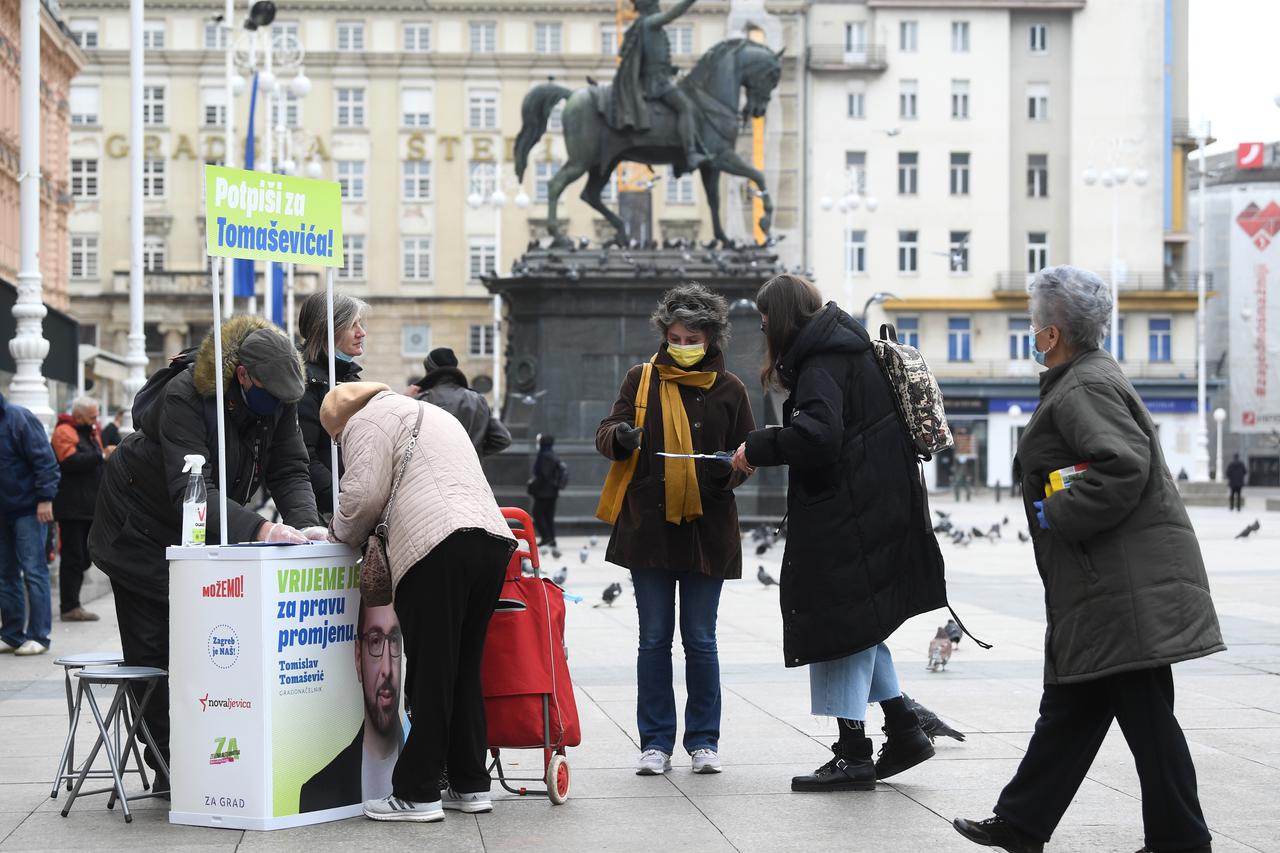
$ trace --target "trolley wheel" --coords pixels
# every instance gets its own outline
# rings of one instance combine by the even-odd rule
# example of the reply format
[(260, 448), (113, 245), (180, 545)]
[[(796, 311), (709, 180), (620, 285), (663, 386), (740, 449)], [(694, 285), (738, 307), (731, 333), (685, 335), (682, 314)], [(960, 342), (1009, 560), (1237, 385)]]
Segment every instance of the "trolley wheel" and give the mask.
[(556, 805), (563, 804), (568, 799), (571, 785), (571, 771), (566, 757), (562, 755), (555, 755), (548, 765), (546, 773), (546, 780), (548, 795), (551, 802)]

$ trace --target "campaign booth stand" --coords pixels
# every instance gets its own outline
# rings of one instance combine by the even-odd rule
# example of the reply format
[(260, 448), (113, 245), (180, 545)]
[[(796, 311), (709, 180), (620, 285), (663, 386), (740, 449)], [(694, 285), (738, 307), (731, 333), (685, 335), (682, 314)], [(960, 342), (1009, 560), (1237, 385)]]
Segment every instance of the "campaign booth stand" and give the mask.
[(360, 599), (356, 551), (342, 544), (321, 543), (295, 546), (170, 547), (170, 699), (172, 791), (170, 823), (258, 830), (286, 828), (361, 815), (360, 801), (306, 813), (299, 810), (301, 789), (347, 747), (364, 722), (363, 695), (354, 664)]

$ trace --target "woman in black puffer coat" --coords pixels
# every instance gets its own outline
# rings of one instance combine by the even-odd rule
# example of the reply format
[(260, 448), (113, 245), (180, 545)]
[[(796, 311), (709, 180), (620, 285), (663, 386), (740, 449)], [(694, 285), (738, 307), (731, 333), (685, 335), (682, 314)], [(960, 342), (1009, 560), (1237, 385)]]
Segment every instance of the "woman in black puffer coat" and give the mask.
[[(824, 305), (817, 287), (799, 276), (780, 275), (765, 283), (756, 298), (768, 344), (763, 383), (789, 391), (782, 426), (753, 431), (735, 455), (735, 467), (748, 472), (759, 466), (789, 465), (788, 531), (780, 581), (786, 666), (810, 666), (812, 713), (838, 718), (839, 738), (832, 761), (811, 774), (793, 778), (793, 791), (872, 790), (877, 779), (890, 777), (933, 756), (933, 748), (901, 695), (889, 650), (883, 641), (908, 617), (947, 605), (942, 557), (931, 528), (916, 459), (864, 327), (832, 303)], [(868, 702), (879, 702), (884, 710), (886, 742), (874, 764), (863, 723)]]

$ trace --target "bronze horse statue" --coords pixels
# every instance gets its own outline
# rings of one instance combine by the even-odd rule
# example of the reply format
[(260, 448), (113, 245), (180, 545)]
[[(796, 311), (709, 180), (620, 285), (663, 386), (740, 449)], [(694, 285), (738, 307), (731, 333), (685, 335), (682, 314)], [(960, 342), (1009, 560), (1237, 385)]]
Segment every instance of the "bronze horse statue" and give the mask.
[[(549, 117), (556, 104), (567, 98), (561, 119), (569, 159), (550, 180), (547, 213), (550, 233), (557, 243), (565, 240), (557, 225), (556, 208), (561, 193), (584, 173), (589, 177), (580, 197), (615, 226), (618, 242), (626, 243), (626, 224), (601, 201), (601, 193), (621, 161), (672, 165), (679, 174), (689, 171), (672, 110), (660, 102), (651, 102), (652, 124), (647, 131), (623, 132), (608, 126), (610, 87), (593, 84), (573, 91), (553, 83), (543, 83), (527, 93), (522, 104), (522, 127), (516, 141), (515, 166), (517, 177), (522, 180), (531, 151), (544, 134)], [(720, 223), (720, 172), (746, 177), (754, 183), (765, 207), (758, 225), (768, 236), (774, 211), (763, 174), (735, 152), (737, 136), (749, 117), (762, 117), (781, 76), (780, 52), (745, 39), (730, 39), (715, 45), (677, 84), (698, 108), (697, 134), (709, 157), (698, 169), (711, 211), (715, 238), (722, 245), (730, 245)], [(745, 88), (746, 102), (739, 111), (740, 93)]]

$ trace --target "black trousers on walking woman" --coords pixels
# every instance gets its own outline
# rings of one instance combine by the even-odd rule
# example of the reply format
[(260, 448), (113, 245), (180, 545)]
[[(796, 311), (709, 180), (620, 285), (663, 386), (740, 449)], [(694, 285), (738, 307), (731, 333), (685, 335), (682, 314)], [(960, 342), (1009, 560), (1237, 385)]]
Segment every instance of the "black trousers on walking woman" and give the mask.
[(557, 496), (550, 497), (534, 497), (531, 515), (535, 529), (540, 539), (540, 544), (549, 546), (557, 544), (555, 525), (555, 519)]
[(1135, 760), (1140, 782), (1146, 847), (1156, 851), (1170, 851), (1210, 844), (1211, 839), (1198, 799), (1195, 770), (1183, 733), (1173, 713), (1174, 689), (1171, 668), (1167, 665), (1070, 685), (1045, 685), (1038, 720), (1026, 752), (1012, 781), (1005, 787), (994, 810), (995, 814), (1037, 839), (1047, 843), (1090, 768), (1114, 718), (1118, 722)]
[(393, 796), (415, 802), (435, 802), (441, 797), (438, 784), (447, 765), (450, 785), (461, 794), (488, 791), (491, 783), (486, 768), (486, 723), (480, 682), (481, 660), (487, 627), (500, 594), (511, 547), (488, 533), (472, 530), (454, 533), (408, 571), (396, 587), (394, 605), (404, 639), (406, 661), (405, 698), (412, 715), (410, 732), (393, 771)]

